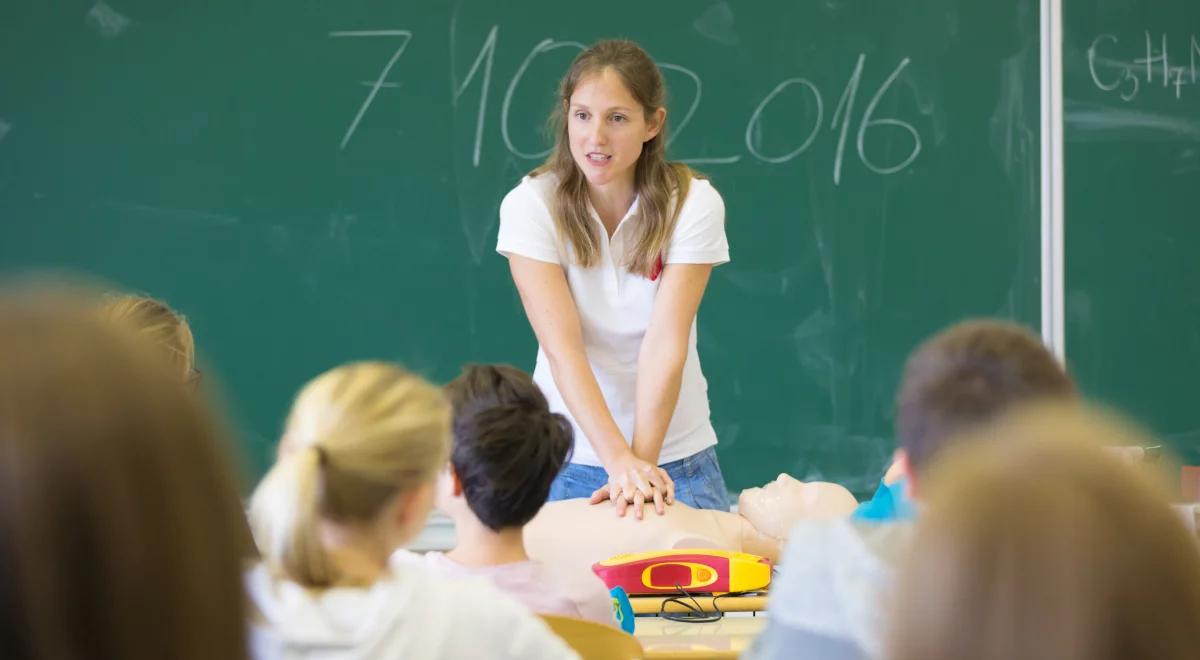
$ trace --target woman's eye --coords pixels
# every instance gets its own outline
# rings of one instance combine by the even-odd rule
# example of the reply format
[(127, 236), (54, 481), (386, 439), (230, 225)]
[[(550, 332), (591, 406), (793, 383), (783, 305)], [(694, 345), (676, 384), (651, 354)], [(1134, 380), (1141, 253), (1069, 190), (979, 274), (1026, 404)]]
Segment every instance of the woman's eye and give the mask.
[(622, 115), (617, 114), (619, 115), (613, 115), (612, 118), (613, 121), (618, 123), (625, 122), (626, 118)]
[(586, 120), (587, 116), (586, 112), (578, 111), (574, 114), (576, 118), (582, 120)]

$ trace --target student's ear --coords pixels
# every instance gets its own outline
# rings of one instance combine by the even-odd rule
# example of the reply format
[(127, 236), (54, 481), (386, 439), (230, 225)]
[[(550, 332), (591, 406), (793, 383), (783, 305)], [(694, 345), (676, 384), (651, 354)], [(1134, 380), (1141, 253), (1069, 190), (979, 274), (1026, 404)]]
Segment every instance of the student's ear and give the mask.
[(918, 490), (918, 479), (913, 469), (911, 459), (905, 450), (901, 449), (896, 449), (894, 456), (894, 465), (899, 477), (905, 479), (906, 494), (911, 499), (916, 499)]
[(463, 489), (462, 482), (452, 464), (448, 464), (447, 469), (447, 475), (449, 480), (450, 492), (453, 497), (461, 497), (463, 494)]
[(660, 107), (655, 110), (648, 119), (646, 133), (643, 142), (647, 142), (651, 140), (659, 134), (665, 124), (667, 113), (666, 108)]
[(892, 460), (883, 478), (883, 484), (890, 485), (905, 477), (905, 467), (902, 461), (902, 457), (906, 457), (906, 453), (903, 449), (897, 448), (893, 454)]

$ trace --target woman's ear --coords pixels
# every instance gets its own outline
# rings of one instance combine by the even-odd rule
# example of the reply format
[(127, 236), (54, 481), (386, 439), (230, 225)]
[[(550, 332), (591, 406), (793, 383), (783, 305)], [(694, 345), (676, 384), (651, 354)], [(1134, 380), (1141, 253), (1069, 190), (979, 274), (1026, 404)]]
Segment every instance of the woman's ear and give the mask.
[(455, 497), (461, 497), (463, 494), (463, 489), (462, 482), (452, 464), (447, 463), (447, 476), (449, 480), (450, 493)]
[(655, 110), (650, 116), (647, 122), (647, 126), (645, 136), (643, 142), (647, 142), (651, 140), (661, 132), (666, 120), (667, 114), (666, 108), (660, 107)]

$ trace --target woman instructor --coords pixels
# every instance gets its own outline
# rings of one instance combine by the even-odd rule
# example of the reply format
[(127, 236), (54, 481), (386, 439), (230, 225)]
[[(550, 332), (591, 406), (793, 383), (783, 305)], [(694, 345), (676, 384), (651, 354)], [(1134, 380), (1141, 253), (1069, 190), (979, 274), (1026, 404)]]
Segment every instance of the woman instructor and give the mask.
[(639, 518), (647, 502), (660, 512), (676, 499), (698, 508), (728, 509), (727, 494), (714, 449), (717, 440), (710, 418), (707, 390), (696, 347), (696, 315), (713, 266), (729, 261), (722, 198), (710, 183), (684, 165), (665, 160), (667, 114), (663, 78), (655, 62), (634, 42), (600, 41), (576, 57), (562, 81), (553, 119), (559, 122), (555, 145), (547, 161), (524, 179), (502, 200), (497, 251), (509, 258), (511, 272), (539, 346), (534, 378), (555, 411), (568, 416), (576, 432), (573, 458), (553, 483), (550, 500), (590, 496), (595, 503), (609, 498), (622, 516), (630, 504)]

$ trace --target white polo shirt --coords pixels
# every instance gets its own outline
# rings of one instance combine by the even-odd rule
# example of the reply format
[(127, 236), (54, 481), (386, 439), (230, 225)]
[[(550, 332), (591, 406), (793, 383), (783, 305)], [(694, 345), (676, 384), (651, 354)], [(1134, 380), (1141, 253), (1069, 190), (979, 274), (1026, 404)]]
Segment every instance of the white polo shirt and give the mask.
[[(639, 219), (637, 199), (610, 238), (593, 208), (592, 217), (601, 240), (599, 263), (587, 269), (576, 265), (569, 245), (558, 236), (550, 210), (558, 178), (551, 173), (526, 178), (502, 200), (497, 251), (506, 256), (513, 254), (562, 266), (577, 308), (588, 360), (610, 411), (627, 442), (633, 442), (638, 358), (642, 340), (648, 326), (661, 278), (654, 280), (628, 272), (622, 265), (625, 250), (632, 248), (634, 225)], [(724, 227), (724, 202), (709, 181), (693, 178), (663, 262), (720, 265), (730, 260)], [(717, 443), (711, 422), (706, 383), (700, 365), (696, 344), (696, 324), (693, 318), (678, 401), (659, 455), (660, 465), (688, 457)], [(539, 347), (533, 378), (547, 397), (551, 409), (569, 418), (576, 432), (572, 463), (601, 466), (598, 456), (570, 413), (554, 381), (545, 352)]]

